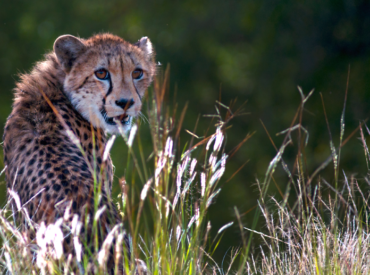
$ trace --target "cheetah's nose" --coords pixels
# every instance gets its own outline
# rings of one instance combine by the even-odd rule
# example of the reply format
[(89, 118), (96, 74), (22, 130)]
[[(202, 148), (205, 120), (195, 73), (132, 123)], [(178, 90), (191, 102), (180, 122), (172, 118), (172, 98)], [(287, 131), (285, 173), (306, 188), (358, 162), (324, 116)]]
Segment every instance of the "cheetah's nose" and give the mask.
[(134, 103), (134, 100), (132, 99), (129, 100), (125, 99), (122, 99), (115, 101), (116, 105), (120, 106), (122, 109), (126, 110), (130, 108)]

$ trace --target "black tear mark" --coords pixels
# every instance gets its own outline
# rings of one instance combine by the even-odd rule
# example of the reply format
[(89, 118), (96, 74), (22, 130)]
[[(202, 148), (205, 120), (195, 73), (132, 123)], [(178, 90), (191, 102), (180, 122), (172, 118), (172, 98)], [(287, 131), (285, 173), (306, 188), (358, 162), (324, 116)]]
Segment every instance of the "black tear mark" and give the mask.
[(110, 77), (108, 78), (109, 82), (109, 87), (108, 91), (104, 97), (103, 98), (103, 104), (107, 103), (106, 102), (106, 100), (105, 100), (108, 95), (112, 92), (113, 88), (113, 86), (111, 78)]
[(136, 86), (134, 85), (136, 93), (137, 93), (141, 102), (142, 102), (142, 98), (139, 93)]
[(86, 83), (89, 77), (86, 77), (82, 84), (76, 89), (81, 89)]
[(112, 92), (113, 86), (111, 78), (109, 77), (108, 81), (109, 79), (109, 87), (108, 91), (106, 95), (107, 96)]

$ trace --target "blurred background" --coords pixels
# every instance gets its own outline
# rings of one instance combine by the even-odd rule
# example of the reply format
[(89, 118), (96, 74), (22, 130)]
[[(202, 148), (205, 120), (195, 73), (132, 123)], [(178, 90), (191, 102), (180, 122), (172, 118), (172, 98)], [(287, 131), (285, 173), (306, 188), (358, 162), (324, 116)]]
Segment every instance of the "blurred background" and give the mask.
[[(298, 84), (306, 95), (314, 88), (314, 93), (305, 106), (303, 125), (309, 132), (306, 169), (311, 173), (330, 155), (329, 136), (320, 96), (322, 94), (335, 147), (339, 145), (340, 118), (343, 108), (348, 73), (350, 69), (346, 115), (346, 138), (363, 121), (369, 117), (370, 89), (370, 1), (330, 0), (298, 1), (294, 0), (236, 1), (213, 0), (209, 1), (110, 1), (83, 0), (75, 1), (18, 0), (1, 2), (0, 15), (0, 134), (11, 110), (12, 92), (18, 73), (28, 72), (36, 61), (42, 59), (44, 54), (52, 49), (53, 43), (60, 34), (71, 34), (85, 38), (100, 32), (111, 32), (133, 43), (143, 36), (149, 36), (157, 53), (156, 59), (165, 67), (171, 65), (170, 74), (169, 103), (176, 101), (180, 110), (189, 102), (184, 128), (192, 131), (199, 115), (200, 121), (195, 134), (202, 136), (212, 121), (202, 115), (215, 113), (216, 99), (227, 105), (236, 98), (235, 109), (247, 101), (243, 108), (247, 114), (234, 119), (227, 133), (226, 153), (235, 147), (249, 133), (256, 132), (227, 163), (226, 173), (221, 181), (222, 191), (209, 212), (213, 237), (221, 226), (236, 219), (233, 208), (237, 207), (242, 215), (244, 226), (250, 227), (258, 198), (257, 179), (262, 180), (269, 163), (276, 153), (261, 123), (263, 122), (276, 145), (280, 146), (284, 137), (275, 134), (289, 127), (300, 103)], [(340, 169), (362, 179), (368, 172), (363, 150), (358, 131), (343, 148)], [(229, 247), (240, 245), (240, 232), (237, 223), (227, 230), (214, 257), (220, 263)], [(127, 151), (123, 142), (119, 138), (112, 153), (117, 178), (125, 174)], [(287, 149), (285, 160), (292, 170), (296, 154), (295, 144)], [(279, 170), (275, 178), (280, 189), (285, 191), (286, 175)], [(334, 173), (331, 164), (321, 174), (329, 183), (333, 182)], [(5, 204), (6, 186), (2, 175), (0, 189), (0, 206)], [(268, 194), (278, 200), (282, 198), (275, 186), (271, 186)], [(143, 138), (150, 155), (151, 138)], [(190, 136), (183, 129), (182, 136), (183, 145)], [(244, 164), (243, 168), (229, 181), (230, 177)], [(290, 197), (294, 203), (294, 191)], [(150, 127), (144, 122), (141, 127)]]

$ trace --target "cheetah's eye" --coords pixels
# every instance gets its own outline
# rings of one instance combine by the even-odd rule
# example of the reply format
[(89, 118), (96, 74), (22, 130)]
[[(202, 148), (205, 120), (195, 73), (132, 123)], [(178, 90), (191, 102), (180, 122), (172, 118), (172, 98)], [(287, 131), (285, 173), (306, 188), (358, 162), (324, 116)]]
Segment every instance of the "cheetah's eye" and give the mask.
[(138, 68), (136, 69), (132, 72), (132, 78), (138, 80), (142, 78), (143, 76), (143, 70)]
[(108, 71), (104, 69), (100, 69), (96, 71), (95, 70), (95, 75), (98, 79), (103, 80), (108, 79), (109, 75)]

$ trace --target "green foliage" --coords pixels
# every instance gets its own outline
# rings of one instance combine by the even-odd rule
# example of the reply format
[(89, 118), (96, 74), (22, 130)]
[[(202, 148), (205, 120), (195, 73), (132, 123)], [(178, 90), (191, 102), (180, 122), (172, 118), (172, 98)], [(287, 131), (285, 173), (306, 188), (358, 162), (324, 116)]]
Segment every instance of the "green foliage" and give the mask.
[[(227, 104), (236, 98), (239, 106), (248, 101), (245, 108), (249, 115), (234, 119), (232, 128), (228, 130), (226, 152), (230, 152), (248, 133), (256, 132), (252, 139), (228, 160), (228, 168), (225, 173), (225, 180), (233, 177), (231, 181), (223, 183), (217, 204), (212, 206), (209, 213), (212, 224), (211, 234), (216, 235), (218, 228), (234, 220), (232, 229), (225, 232), (224, 239), (215, 255), (216, 261), (221, 262), (230, 246), (239, 246), (241, 237), (234, 212), (234, 205), (240, 210), (242, 223), (251, 226), (257, 204), (258, 191), (253, 183), (264, 175), (266, 167), (276, 153), (261, 125), (261, 120), (278, 144), (283, 141), (283, 136), (273, 136), (288, 127), (295, 112), (294, 106), (300, 98), (295, 86), (299, 85), (306, 91), (316, 88), (315, 92), (305, 106), (306, 112), (302, 122), (310, 134), (309, 144), (305, 151), (312, 156), (307, 160), (306, 168), (311, 171), (322, 164), (331, 153), (328, 134), (319, 93), (323, 95), (333, 136), (340, 131), (339, 117), (342, 111), (343, 99), (349, 64), (351, 68), (346, 123), (348, 134), (357, 127), (359, 122), (368, 118), (368, 103), (370, 99), (370, 39), (369, 2), (364, 0), (348, 1), (325, 0), (321, 1), (224, 1), (220, 0), (208, 1), (125, 1), (113, 0), (105, 1), (87, 0), (55, 1), (38, 0), (32, 1), (18, 0), (14, 1), (3, 1), (0, 10), (1, 25), (0, 30), (0, 125), (4, 125), (11, 110), (12, 95), (11, 91), (17, 78), (16, 74), (29, 71), (33, 63), (41, 59), (43, 54), (51, 50), (54, 40), (61, 34), (69, 34), (87, 37), (98, 32), (109, 31), (133, 42), (145, 35), (151, 38), (157, 53), (157, 60), (164, 64), (171, 63), (171, 93), (167, 102), (171, 108), (181, 110), (188, 101), (188, 108), (179, 140), (187, 140), (189, 136), (185, 129), (193, 131), (197, 116), (214, 113), (214, 103), (217, 99)], [(368, 170), (359, 149), (362, 144), (350, 141), (342, 150), (340, 168), (360, 176), (365, 175)], [(116, 165), (115, 196), (119, 193), (118, 179), (130, 171), (133, 162), (126, 163), (127, 149), (123, 139), (117, 138), (112, 153), (113, 161)], [(148, 125), (144, 124), (138, 130), (144, 152), (150, 150), (152, 142)], [(294, 166), (296, 154), (292, 146), (287, 145), (284, 160), (288, 165)], [(207, 136), (209, 120), (201, 119), (195, 132), (196, 136)], [(278, 190), (285, 190), (285, 180), (270, 185), (269, 193), (283, 199)], [(322, 173), (329, 182), (335, 181), (334, 174), (325, 169)], [(4, 183), (0, 187), (0, 202), (5, 203), (6, 188)], [(126, 181), (131, 190), (135, 190), (136, 177)], [(278, 180), (284, 177), (284, 172), (278, 169), (275, 176)], [(290, 196), (292, 203), (297, 199), (297, 193)]]

